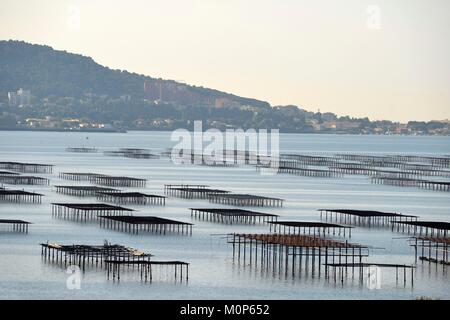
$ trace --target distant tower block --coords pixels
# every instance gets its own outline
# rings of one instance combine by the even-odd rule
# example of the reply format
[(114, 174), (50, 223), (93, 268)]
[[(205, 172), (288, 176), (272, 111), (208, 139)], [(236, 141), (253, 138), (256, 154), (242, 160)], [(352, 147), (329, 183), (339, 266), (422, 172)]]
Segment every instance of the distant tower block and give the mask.
[(161, 79), (157, 79), (152, 85), (152, 82), (148, 80), (144, 80), (144, 94), (147, 99), (156, 99), (160, 101), (162, 100), (162, 92), (163, 80)]
[(145, 98), (147, 98), (149, 99), (153, 98), (152, 92), (150, 91), (152, 91), (152, 87), (150, 82), (146, 80), (144, 82), (144, 94)]

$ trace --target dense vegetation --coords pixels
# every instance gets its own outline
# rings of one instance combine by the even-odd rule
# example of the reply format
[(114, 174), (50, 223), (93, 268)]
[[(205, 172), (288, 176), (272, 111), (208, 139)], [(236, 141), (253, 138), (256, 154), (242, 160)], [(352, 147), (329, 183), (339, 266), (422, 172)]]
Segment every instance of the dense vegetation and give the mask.
[[(34, 45), (19, 41), (0, 41), (0, 127), (12, 127), (28, 118), (38, 118), (51, 117), (56, 119), (71, 118), (85, 119), (87, 121), (112, 124), (117, 127), (132, 129), (172, 129), (180, 127), (191, 128), (193, 120), (203, 120), (206, 127), (215, 127), (221, 129), (229, 127), (256, 128), (279, 128), (285, 132), (330, 132), (371, 133), (377, 128), (381, 128), (381, 132), (393, 132), (399, 125), (389, 121), (379, 122), (371, 122), (367, 119), (352, 119), (348, 117), (339, 118), (329, 112), (325, 114), (309, 112), (295, 106), (272, 107), (266, 102), (254, 99), (245, 98), (207, 88), (192, 86), (169, 80), (164, 80), (120, 70), (113, 70), (98, 64), (90, 57), (54, 50), (50, 46)], [(16, 91), (20, 88), (32, 91), (31, 103), (14, 107), (9, 104), (7, 92)], [(429, 124), (414, 123), (416, 127), (426, 130)], [(343, 123), (348, 126), (327, 126), (326, 123)]]

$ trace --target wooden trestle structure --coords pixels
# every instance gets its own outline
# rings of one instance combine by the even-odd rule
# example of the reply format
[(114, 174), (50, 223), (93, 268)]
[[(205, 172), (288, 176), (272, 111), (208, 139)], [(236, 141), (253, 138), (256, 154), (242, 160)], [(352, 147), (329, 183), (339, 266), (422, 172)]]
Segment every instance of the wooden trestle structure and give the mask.
[(338, 160), (336, 157), (330, 156), (318, 156), (314, 155), (296, 154), (281, 154), (281, 160), (289, 160), (294, 161), (301, 165), (306, 166), (308, 165), (313, 166), (331, 166), (335, 164)]
[(123, 207), (100, 203), (52, 203), (52, 216), (58, 218), (70, 219), (78, 221), (86, 221), (89, 219), (96, 219), (100, 216), (114, 216), (128, 214), (132, 213), (133, 209)]
[(148, 281), (152, 282), (154, 271), (154, 266), (160, 266), (171, 267), (173, 271), (174, 279), (179, 281), (188, 280), (189, 270), (189, 263), (181, 261), (155, 261), (151, 259), (153, 255), (136, 249), (115, 244), (112, 245), (107, 243), (103, 245), (63, 245), (56, 243), (41, 243), (41, 255), (45, 261), (58, 264), (64, 267), (71, 265), (78, 265), (84, 271), (89, 267), (104, 268), (108, 279), (120, 281), (121, 275), (121, 269), (125, 267), (129, 270), (131, 266), (133, 271), (139, 272), (141, 281)]
[(119, 192), (119, 190), (117, 189), (104, 187), (92, 186), (83, 186), (73, 185), (67, 186), (69, 185), (57, 185), (55, 186), (57, 194), (58, 193), (68, 195), (81, 197), (90, 196), (95, 196), (100, 192)]
[(18, 185), (43, 185), (48, 186), (49, 184), (49, 179), (42, 177), (35, 176), (13, 175), (10, 174), (6, 175), (0, 175), (0, 182), (5, 184)]
[(392, 221), (392, 231), (402, 232), (415, 235), (435, 237), (437, 238), (442, 237), (446, 238), (450, 236), (450, 222), (426, 221)]
[(233, 166), (243, 164), (249, 164), (256, 165), (269, 158), (265, 155), (261, 155), (247, 150), (225, 149), (219, 150), (215, 153), (205, 153), (201, 150), (171, 148), (161, 154), (163, 156), (171, 157), (176, 154), (178, 161), (182, 164), (191, 164), (212, 166), (225, 167)]
[(450, 177), (450, 171), (446, 170), (428, 169), (404, 169), (403, 171), (383, 170), (375, 170), (373, 173), (374, 176), (383, 178), (384, 177), (400, 179), (417, 179), (423, 176), (429, 176)]
[(70, 245), (64, 245), (56, 243), (41, 243), (41, 255), (47, 260), (53, 262), (61, 263), (65, 266), (74, 264), (77, 265), (84, 270), (86, 266), (93, 265), (103, 267), (105, 259), (118, 258), (116, 259), (129, 262), (138, 261), (149, 261), (152, 256), (139, 250), (119, 245), (113, 245), (106, 243), (103, 245), (78, 245), (74, 244)]
[(47, 174), (53, 172), (53, 165), (47, 164), (26, 163), (18, 162), (0, 162), (0, 169), (5, 170), (10, 170), (23, 173), (43, 173)]
[(351, 164), (351, 166), (348, 164), (343, 164), (339, 163), (330, 168), (334, 171), (339, 172), (344, 174), (355, 175), (361, 175), (372, 176), (372, 183), (380, 183), (377, 178), (385, 179), (384, 178), (397, 180), (399, 179), (414, 180), (419, 178), (423, 176), (437, 176), (450, 177), (450, 171), (439, 170), (425, 169), (406, 169), (402, 171), (394, 170), (384, 170), (377, 168), (369, 167), (363, 164)]
[(193, 224), (174, 220), (151, 216), (99, 216), (100, 220), (100, 226), (116, 230), (123, 231), (134, 234), (138, 234), (142, 232), (148, 232), (166, 235), (168, 233), (176, 233), (188, 235), (192, 235), (192, 225)]
[(23, 233), (28, 233), (28, 228), (31, 223), (26, 221), (21, 220), (9, 219), (0, 219), (0, 226), (6, 226), (6, 230), (4, 231), (9, 231)]
[[(293, 165), (292, 167), (288, 166), (280, 166), (276, 169), (278, 173), (285, 173), (294, 175), (310, 177), (331, 178), (343, 177), (343, 174), (338, 171), (326, 169), (306, 168), (302, 167), (301, 163), (298, 165)], [(263, 168), (268, 166), (256, 166), (256, 171), (259, 172)]]
[(116, 191), (108, 192), (102, 192), (96, 192), (97, 199), (100, 201), (111, 202), (117, 204), (125, 204), (148, 205), (165, 205), (166, 197), (158, 195), (148, 194), (137, 192), (114, 192)]
[(20, 174), (16, 172), (6, 171), (0, 171), (0, 175), (18, 175)]
[(67, 152), (76, 153), (97, 153), (98, 151), (98, 149), (94, 147), (68, 147), (64, 150)]
[(305, 235), (265, 234), (235, 234), (228, 234), (227, 240), (233, 247), (233, 259), (240, 265), (258, 268), (263, 272), (269, 272), (281, 274), (301, 277), (302, 273), (321, 276), (322, 270), (326, 279), (332, 279), (343, 282), (350, 272), (353, 277), (358, 273), (360, 281), (364, 281), (364, 276), (369, 269), (368, 277), (370, 277), (370, 267), (387, 268), (395, 268), (397, 284), (399, 279), (399, 270), (403, 270), (403, 281), (406, 286), (407, 276), (406, 271), (411, 270), (411, 284), (413, 284), (413, 272), (414, 266), (401, 264), (371, 263), (363, 262), (363, 258), (368, 257), (369, 253), (369, 247), (364, 245), (328, 239), (315, 236)]
[(89, 181), (96, 184), (113, 187), (145, 187), (147, 179), (122, 176), (97, 175), (91, 176)]
[(229, 208), (190, 208), (191, 212), (191, 218), (194, 218), (207, 221), (227, 224), (240, 223), (246, 224), (265, 223), (270, 223), (278, 220), (278, 215), (274, 214), (264, 213), (241, 209)]
[(270, 222), (270, 232), (286, 234), (301, 234), (317, 236), (324, 235), (342, 235), (345, 237), (347, 234), (351, 238), (351, 231), (353, 227), (337, 224), (319, 222), (299, 221), (278, 221), (274, 222)]
[(59, 175), (60, 179), (79, 181), (89, 181), (90, 183), (102, 185), (110, 187), (146, 187), (146, 179), (130, 177), (122, 176), (113, 176), (101, 174), (94, 173), (76, 172), (60, 172)]
[[(316, 271), (320, 277), (322, 267), (332, 263), (346, 263), (349, 269), (353, 270), (361, 263), (363, 258), (369, 256), (369, 248), (363, 245), (307, 235), (263, 234), (240, 234), (235, 233), (227, 235), (228, 243), (233, 245), (233, 259), (240, 264), (258, 267), (265, 271), (272, 270), (273, 273), (278, 272), (284, 272), (286, 276), (290, 272), (294, 277), (297, 272), (300, 276), (302, 270), (310, 271), (313, 277)], [(328, 268), (324, 268), (325, 276), (328, 276)]]
[(397, 164), (396, 167), (400, 167), (404, 164), (411, 163), (411, 162), (416, 163), (428, 164), (437, 167), (441, 167), (450, 168), (450, 157), (432, 157), (428, 156), (408, 155), (381, 155), (355, 154), (338, 154), (334, 155), (339, 159), (349, 161), (358, 161), (375, 165), (382, 166), (379, 164), (386, 163), (393, 163)]
[(134, 267), (136, 266), (140, 275), (141, 281), (147, 282), (148, 281), (151, 283), (153, 279), (154, 269), (156, 267), (172, 267), (174, 279), (178, 281), (182, 282), (183, 280), (187, 282), (189, 278), (189, 263), (181, 261), (136, 261), (130, 262), (118, 260), (105, 260), (105, 263), (107, 271), (108, 279), (112, 278), (114, 280), (120, 281), (121, 269), (126, 267), (129, 269), (130, 266)]
[(40, 204), (42, 200), (43, 194), (31, 192), (28, 192), (23, 190), (19, 190), (1, 189), (0, 187), (0, 201), (12, 202), (17, 203), (38, 203)]
[(422, 262), (427, 261), (430, 263), (434, 263), (443, 265), (445, 267), (450, 266), (449, 256), (450, 246), (450, 238), (448, 237), (417, 236), (413, 236), (409, 241), (410, 245), (414, 248), (415, 252), (415, 256), (416, 262), (419, 258)]
[(437, 181), (418, 179), (402, 178), (387, 176), (376, 176), (371, 178), (372, 183), (378, 184), (382, 184), (395, 186), (408, 187), (414, 187), (432, 190), (439, 191), (450, 191), (450, 181)]
[(59, 174), (59, 178), (66, 180), (81, 181), (90, 181), (95, 177), (101, 175), (101, 174), (94, 173), (78, 172), (60, 172)]
[(255, 206), (264, 207), (268, 206), (273, 207), (282, 207), (284, 201), (283, 199), (268, 197), (246, 194), (225, 193), (221, 194), (216, 193), (208, 194), (208, 200), (212, 203), (216, 203), (228, 205), (241, 206)]
[[(299, 154), (281, 154), (278, 167), (278, 172), (311, 177), (324, 177), (328, 178), (337, 177), (342, 177), (345, 175), (364, 175), (368, 177), (372, 183), (389, 185), (403, 187), (412, 187), (421, 188), (438, 191), (450, 191), (450, 182), (446, 180), (437, 181), (423, 178), (427, 176), (450, 178), (450, 157), (433, 157), (409, 155), (381, 155), (353, 154), (337, 154), (329, 156), (322, 156)], [(264, 167), (264, 166), (257, 166), (257, 171)]]
[(131, 148), (121, 148), (118, 150), (110, 151), (106, 151), (105, 150), (104, 155), (111, 156), (119, 156), (127, 158), (142, 159), (159, 159), (159, 155), (151, 153), (151, 150), (147, 149)]
[[(353, 264), (345, 263), (327, 263), (324, 267), (333, 269), (333, 277), (335, 281), (339, 278), (340, 282), (344, 282), (344, 279), (347, 273), (346, 270), (349, 268), (357, 268), (359, 271), (359, 277), (361, 282), (364, 281), (364, 275), (367, 275), (366, 279), (370, 281), (372, 276), (371, 272), (375, 271), (374, 268), (395, 269), (396, 273), (396, 284), (398, 284), (400, 279), (399, 273), (403, 273), (403, 285), (406, 286), (408, 277), (407, 270), (411, 271), (410, 272), (410, 277), (411, 287), (414, 283), (414, 272), (415, 266), (411, 265), (401, 264), (375, 263), (357, 263)], [(376, 281), (381, 281), (381, 279), (373, 279)]]
[(386, 226), (390, 225), (393, 219), (397, 219), (399, 221), (416, 221), (419, 217), (412, 215), (407, 215), (398, 213), (388, 212), (384, 212), (369, 210), (340, 209), (319, 209), (320, 214), (320, 218), (331, 222), (333, 221), (347, 224), (371, 227), (374, 226)]
[(206, 185), (164, 185), (164, 191), (166, 195), (171, 196), (188, 199), (206, 199), (211, 194), (222, 194), (229, 193), (229, 191), (218, 189), (213, 189)]

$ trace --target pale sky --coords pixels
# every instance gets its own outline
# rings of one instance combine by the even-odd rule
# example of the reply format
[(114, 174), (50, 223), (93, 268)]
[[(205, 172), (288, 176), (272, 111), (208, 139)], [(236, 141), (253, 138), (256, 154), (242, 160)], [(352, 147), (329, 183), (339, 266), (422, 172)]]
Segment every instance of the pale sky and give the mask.
[(38, 44), (46, 44), (58, 49), (90, 56), (99, 63), (110, 67), (212, 88), (248, 97), (264, 100), (274, 105), (294, 104), (311, 111), (332, 112), (343, 115), (402, 121), (415, 120), (450, 119), (450, 1), (446, 0), (224, 0), (85, 0), (0, 0), (0, 40), (16, 39)]

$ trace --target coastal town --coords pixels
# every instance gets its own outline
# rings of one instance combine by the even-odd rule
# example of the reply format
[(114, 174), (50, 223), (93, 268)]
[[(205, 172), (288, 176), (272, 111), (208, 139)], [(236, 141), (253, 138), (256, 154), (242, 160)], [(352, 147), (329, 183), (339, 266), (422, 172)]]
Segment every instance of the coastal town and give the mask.
[[(77, 99), (68, 97), (60, 98), (50, 96), (46, 97), (40, 97), (33, 95), (31, 90), (20, 88), (16, 91), (3, 93), (0, 105), (0, 129), (5, 130), (79, 131), (125, 132), (127, 130), (172, 130), (178, 128), (190, 128), (194, 119), (186, 114), (186, 110), (190, 110), (195, 107), (177, 105), (176, 101), (170, 99), (169, 91), (166, 87), (167, 100), (143, 98), (139, 99), (128, 96), (112, 97), (105, 95), (85, 94)], [(371, 134), (380, 135), (450, 135), (450, 120), (439, 120), (426, 122), (410, 121), (406, 123), (394, 122), (386, 120), (380, 121), (371, 121), (367, 118), (352, 118), (347, 116), (341, 117), (329, 112), (310, 112), (296, 106), (277, 106), (265, 108), (243, 105), (226, 98), (216, 98), (210, 106), (206, 105), (197, 107), (207, 111), (207, 114), (222, 113), (221, 116), (211, 117), (204, 119), (204, 125), (210, 128), (216, 128), (221, 130), (251, 127), (264, 130), (266, 123), (263, 119), (273, 113), (286, 119), (274, 125), (282, 132), (301, 133)], [(122, 117), (112, 118), (107, 115), (108, 107), (130, 110), (126, 118)], [(145, 107), (148, 113), (147, 118), (141, 114), (133, 115), (133, 109)], [(248, 122), (239, 121), (249, 113), (253, 114)], [(97, 111), (87, 113), (82, 111), (88, 107), (93, 107)], [(67, 116), (67, 110), (72, 116)], [(222, 114), (227, 110), (227, 116)]]

